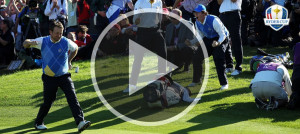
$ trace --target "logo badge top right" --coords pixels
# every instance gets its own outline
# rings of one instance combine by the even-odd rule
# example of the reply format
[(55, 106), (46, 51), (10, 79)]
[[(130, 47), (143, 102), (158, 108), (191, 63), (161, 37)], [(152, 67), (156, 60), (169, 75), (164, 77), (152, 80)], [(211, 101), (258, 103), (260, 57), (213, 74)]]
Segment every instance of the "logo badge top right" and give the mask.
[(273, 30), (277, 31), (284, 27), (284, 26), (289, 24), (288, 11), (285, 7), (278, 5), (273, 5), (266, 9), (265, 16), (267, 17), (264, 20), (264, 22), (266, 26), (270, 26)]

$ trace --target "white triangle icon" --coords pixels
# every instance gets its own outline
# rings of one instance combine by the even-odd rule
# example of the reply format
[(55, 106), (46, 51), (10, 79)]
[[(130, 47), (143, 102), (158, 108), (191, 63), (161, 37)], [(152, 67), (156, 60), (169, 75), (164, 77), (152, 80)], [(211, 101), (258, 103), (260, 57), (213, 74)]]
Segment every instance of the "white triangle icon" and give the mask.
[[(175, 65), (163, 58), (152, 52), (146, 48), (133, 41), (129, 39), (129, 84), (132, 80), (136, 80), (137, 82), (136, 87), (133, 88), (129, 85), (129, 95), (131, 95), (143, 88), (152, 82), (158, 79), (162, 76), (169, 73), (178, 68), (179, 67)], [(135, 67), (140, 63), (141, 64), (140, 69), (140, 74), (135, 71), (139, 71), (139, 67)], [(158, 70), (166, 70), (165, 73), (159, 73)], [(162, 67), (164, 68), (160, 68), (159, 64), (165, 64), (167, 65)], [(133, 66), (134, 62), (139, 62), (134, 64)], [(134, 74), (139, 74), (135, 76)], [(135, 60), (138, 59), (140, 60)]]

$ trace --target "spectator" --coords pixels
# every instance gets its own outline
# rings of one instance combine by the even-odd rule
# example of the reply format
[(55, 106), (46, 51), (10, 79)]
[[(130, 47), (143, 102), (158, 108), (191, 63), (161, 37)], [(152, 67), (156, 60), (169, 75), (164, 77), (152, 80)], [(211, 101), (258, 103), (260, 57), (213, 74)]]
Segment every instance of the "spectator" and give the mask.
[(68, 18), (67, 29), (66, 31), (68, 36), (70, 32), (76, 32), (78, 23), (77, 20), (77, 13), (76, 15), (77, 9), (76, 11), (77, 7), (77, 0), (68, 0), (68, 16), (69, 14)]
[(219, 6), (218, 0), (212, 0), (206, 7), (208, 12), (212, 15), (219, 16), (220, 13), (219, 12), (220, 4)]
[[(200, 4), (195, 8), (194, 13), (195, 17), (197, 18), (196, 23), (196, 28), (198, 32), (202, 38), (207, 50), (208, 54), (208, 56), (213, 55), (213, 57), (215, 64), (217, 73), (221, 87), (220, 90), (228, 89), (228, 83), (225, 71), (225, 52), (230, 52), (229, 50), (229, 46), (228, 42), (229, 42), (228, 36), (229, 38), (229, 33), (227, 29), (223, 24), (218, 17), (212, 15), (208, 15), (208, 14), (204, 5)], [(193, 82), (188, 86), (194, 86), (199, 83), (201, 82), (202, 65), (204, 58), (202, 50), (202, 47), (198, 47), (195, 54), (194, 58), (193, 67), (194, 67)], [(186, 43), (189, 44), (191, 43)]]
[(1, 21), (1, 25), (0, 26), (1, 30), (0, 37), (0, 65), (7, 65), (15, 58), (14, 51), (14, 39), (13, 35), (11, 31), (12, 23), (9, 19), (5, 18), (5, 19)]
[(87, 25), (85, 26), (89, 27), (90, 11), (90, 7), (87, 2), (86, 0), (80, 0), (77, 2), (77, 6), (78, 20), (77, 20), (79, 25)]
[(168, 24), (166, 30), (165, 37), (167, 48), (167, 59), (171, 62), (173, 63), (180, 68), (184, 65), (184, 71), (188, 71), (189, 69), (189, 65), (191, 64), (193, 56), (194, 50), (195, 49), (184, 44), (186, 39), (190, 40), (192, 39), (194, 35), (193, 31), (192, 31), (182, 22), (186, 21), (185, 23), (190, 23), (188, 24), (193, 25), (193, 23), (192, 22), (188, 22), (185, 20), (181, 18), (182, 14), (180, 10), (178, 9), (174, 9), (171, 11), (179, 17), (175, 18), (170, 17), (172, 23)]
[(15, 24), (15, 25), (12, 31), (15, 33), (15, 40), (16, 38), (15, 45), (15, 49), (17, 52), (21, 51), (22, 48), (23, 50), (22, 41), (22, 36), (21, 25), (19, 24), (16, 25), (16, 22), (18, 18), (18, 16), (22, 8), (22, 5), (18, 2), (12, 2), (12, 7), (16, 13), (16, 16), (14, 24)]
[[(166, 47), (163, 36), (162, 35), (159, 31), (159, 23), (160, 23), (162, 19), (162, 15), (158, 13), (143, 13), (137, 14), (135, 13), (133, 18), (133, 22), (137, 25), (138, 28), (137, 33), (137, 38), (136, 42), (146, 48), (156, 53), (161, 57), (165, 59), (166, 57), (166, 53), (165, 51)], [(143, 58), (143, 56), (145, 52), (141, 51), (134, 53), (134, 60), (132, 68), (131, 76), (129, 80), (129, 86), (122, 92), (129, 92), (129, 90), (134, 90), (137, 88), (136, 86), (141, 69), (141, 65)], [(138, 0), (135, 4), (135, 10), (146, 8), (151, 8), (157, 11), (158, 12), (162, 12), (162, 1), (160, 0), (151, 1), (154, 3), (151, 3), (147, 0)], [(158, 58), (158, 73), (166, 73), (166, 62), (165, 62), (160, 58)]]
[[(135, 25), (130, 24), (129, 19), (125, 14), (120, 14), (121, 17), (124, 18), (123, 20), (119, 21), (118, 25), (119, 24), (121, 28), (121, 34), (123, 35), (121, 35), (124, 41), (131, 39), (131, 40), (135, 40), (136, 38), (136, 32), (137, 26)], [(126, 50), (124, 54), (127, 53), (129, 53), (129, 45), (128, 43), (124, 43), (126, 44)]]
[[(15, 3), (14, 0), (11, 0), (9, 3), (7, 8), (6, 8), (8, 16), (9, 16), (9, 18), (12, 22), (12, 27), (15, 23), (16, 17), (19, 12), (16, 6), (15, 7)], [(15, 35), (13, 33), (13, 35), (15, 39)]]
[(18, 16), (18, 12), (19, 14), (20, 12), (24, 6), (22, 5), (25, 5), (26, 7), (25, 1), (17, 0), (12, 0), (15, 2), (12, 2), (12, 8), (15, 9), (15, 10)]
[[(37, 19), (39, 12), (37, 2), (37, 0), (30, 0), (29, 3), (29, 5), (23, 8), (21, 12), (20, 12), (16, 21), (14, 32), (16, 35), (19, 24), (21, 25), (21, 31), (23, 35), (23, 39), (22, 40), (24, 40), (28, 38), (36, 38), (41, 36), (39, 28), (39, 24), (37, 20)], [(22, 42), (24, 41), (20, 41)]]
[[(40, 26), (39, 22), (37, 16), (38, 18), (39, 13), (38, 2), (37, 0), (31, 0), (28, 2), (28, 6), (25, 6), (19, 14), (17, 19), (16, 22), (14, 32), (16, 35), (19, 24), (21, 25), (21, 29), (22, 35), (21, 42), (22, 42), (26, 39), (30, 38), (34, 38), (41, 37), (41, 34), (39, 26)], [(25, 49), (26, 52), (23, 52), (27, 55), (33, 58), (34, 59), (39, 59), (41, 56), (40, 50), (39, 50), (35, 48), (31, 48), (29, 49)], [(18, 36), (18, 41), (20, 40)], [(23, 51), (22, 49), (19, 51)]]
[(163, 0), (163, 4), (164, 2), (166, 7), (170, 7), (171, 5), (171, 8), (174, 4), (176, 0)]
[[(288, 71), (283, 65), (275, 63), (261, 63), (258, 68), (254, 78), (251, 82), (250, 88), (252, 89), (253, 96), (255, 97), (255, 101), (258, 108), (269, 110), (272, 110), (282, 106), (286, 104), (288, 100), (288, 96), (292, 94), (291, 88), (292, 84), (289, 75)], [(284, 85), (282, 85), (282, 82), (284, 82)], [(269, 100), (269, 102), (266, 101)]]
[(121, 27), (117, 24), (115, 24), (109, 31), (103, 39), (100, 45), (100, 47), (98, 53), (101, 56), (106, 55), (119, 54), (124, 53), (128, 45), (128, 39), (126, 42), (124, 39), (120, 33), (121, 33)]
[(16, 17), (14, 21), (15, 21), (18, 15), (24, 6), (26, 6), (25, 1), (17, 0), (11, 0), (10, 3), (8, 10), (9, 9), (10, 9), (10, 13), (15, 13), (16, 15)]
[(126, 28), (132, 26), (132, 24), (130, 24), (129, 20), (125, 14), (120, 14), (119, 16), (125, 19), (120, 20), (118, 23), (120, 26), (123, 31), (123, 28)]
[(294, 47), (294, 63), (292, 77), (292, 84), (293, 82), (292, 89), (292, 94), (290, 98), (290, 100), (288, 106), (289, 109), (294, 110), (296, 108), (300, 108), (300, 42), (298, 42)]
[[(65, 28), (66, 25), (68, 13), (67, 2), (67, 0), (48, 0), (47, 3), (46, 10), (45, 8), (44, 14), (47, 16), (49, 16), (49, 20), (51, 21), (58, 20), (62, 23)], [(66, 31), (65, 30), (67, 29), (64, 29), (64, 35)]]
[(133, 5), (132, 0), (112, 0), (112, 3), (106, 13), (106, 15), (109, 20), (109, 22), (111, 22), (117, 18), (122, 11), (123, 10), (125, 9), (125, 5), (127, 2), (127, 4), (132, 11), (133, 9)]
[(136, 35), (136, 31), (132, 30), (137, 27), (135, 26), (137, 25), (134, 25), (130, 24), (129, 20), (125, 14), (120, 14), (120, 16), (124, 18), (125, 19), (121, 19), (123, 20), (119, 21), (118, 25), (119, 24), (121, 28), (121, 32), (122, 36), (126, 39), (124, 40), (128, 39), (135, 40)]
[(165, 37), (165, 34), (167, 26), (168, 25), (172, 22), (171, 21), (169, 18), (169, 13), (171, 10), (172, 12), (172, 8), (169, 12), (169, 10), (168, 8), (163, 8), (162, 20), (159, 26), (162, 31), (163, 36)]
[(298, 42), (300, 42), (299, 28), (300, 26), (300, 0), (294, 0), (292, 3), (292, 10), (290, 14), (290, 20), (289, 27), (290, 25), (291, 34), (293, 38), (293, 42), (291, 43), (296, 44)]
[(241, 33), (242, 45), (244, 46), (248, 44), (248, 26), (249, 28), (248, 20), (249, 22), (251, 18), (248, 18), (251, 16), (248, 16), (248, 12), (250, 12), (250, 0), (242, 0), (241, 11), (241, 20), (242, 18), (241, 27)]
[(182, 15), (183, 19), (190, 21), (195, 22), (194, 16), (193, 14), (193, 10), (198, 6), (196, 5), (201, 4), (205, 6), (206, 6), (212, 1), (210, 0), (185, 0), (182, 2), (181, 2), (182, 0), (176, 0), (173, 6), (173, 9), (178, 8), (176, 7), (180, 4), (179, 10), (180, 9), (182, 11)]
[(97, 14), (95, 14), (96, 20), (96, 26), (98, 30), (97, 32), (99, 32), (96, 34), (100, 35), (101, 32), (105, 29), (109, 22), (108, 18), (106, 16), (106, 10), (108, 9), (109, 5), (109, 0), (93, 0), (91, 6), (91, 10), (95, 13)]
[(7, 9), (7, 6), (5, 5), (1, 5), (0, 8), (0, 15), (4, 18), (8, 18), (9, 17), (6, 9)]
[[(18, 0), (18, 4), (19, 4), (23, 7), (24, 7), (28, 4), (29, 0)], [(21, 10), (20, 8), (19, 10)]]
[(0, 5), (6, 5), (6, 0), (0, 0)]
[(242, 45), (252, 45), (247, 43), (249, 42), (251, 43), (248, 39), (250, 32), (252, 35), (254, 28), (254, 27), (252, 24), (250, 27), (249, 23), (251, 22), (253, 23), (255, 19), (254, 17), (256, 16), (257, 3), (256, 0), (242, 0), (242, 2), (241, 9), (242, 7), (241, 16), (242, 18), (241, 31)]
[(79, 25), (76, 31), (76, 33), (71, 32), (71, 33), (68, 34), (68, 38), (75, 42), (79, 48), (82, 47), (83, 47), (91, 43), (92, 43), (93, 40), (89, 34), (87, 34), (88, 30), (88, 28), (84, 25)]
[(14, 0), (11, 0), (9, 3), (7, 9), (6, 7), (6, 11), (8, 15), (12, 21), (15, 21), (16, 17), (16, 16), (19, 12), (19, 10), (15, 10), (18, 8), (14, 5), (16, 5)]
[(49, 17), (44, 14), (47, 4), (48, 3), (46, 2), (50, 0), (39, 0), (38, 2), (39, 6), (39, 12), (38, 17), (39, 15), (38, 19), (39, 17), (40, 31), (42, 36), (46, 36), (49, 35)]
[[(235, 70), (230, 74), (234, 76), (241, 74), (240, 73), (242, 72), (243, 54), (243, 50), (241, 36), (241, 13), (240, 15), (242, 0), (218, 0), (219, 5), (221, 2), (221, 5), (219, 9), (220, 14), (220, 18), (223, 23), (225, 26), (229, 31), (232, 44), (233, 54), (234, 52), (236, 63)], [(226, 67), (228, 71), (226, 72), (231, 72), (232, 69), (233, 71), (233, 61), (228, 51), (226, 53)]]
[(68, 35), (68, 38), (75, 42), (79, 48), (78, 51), (78, 53), (76, 57), (76, 60), (81, 59), (90, 59), (92, 51), (93, 51), (94, 43), (94, 42), (90, 35), (88, 33), (87, 35), (88, 29), (85, 25), (79, 25), (76, 31), (76, 33), (72, 32), (71, 31)]

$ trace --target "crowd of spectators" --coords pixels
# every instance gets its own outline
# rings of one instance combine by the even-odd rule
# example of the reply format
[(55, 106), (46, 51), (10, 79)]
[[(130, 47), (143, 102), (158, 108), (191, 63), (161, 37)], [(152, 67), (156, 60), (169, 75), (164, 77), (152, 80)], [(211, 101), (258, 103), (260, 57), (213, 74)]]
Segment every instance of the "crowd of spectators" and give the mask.
[[(98, 37), (107, 26), (118, 16), (125, 18), (113, 26), (109, 31), (101, 43), (98, 53), (99, 57), (112, 54), (124, 54), (128, 53), (128, 39), (136, 40), (136, 26), (132, 21), (132, 17), (126, 17), (125, 13), (132, 11), (137, 0), (8, 0), (10, 1), (0, 0), (0, 13), (1, 13), (0, 64), (6, 66), (13, 60), (18, 58), (23, 60), (25, 55), (25, 59), (28, 64), (40, 57), (40, 52), (33, 48), (25, 50), (21, 43), (26, 39), (30, 39), (49, 35), (49, 22), (55, 20), (59, 20), (66, 28), (64, 35), (76, 42), (80, 48), (79, 53), (76, 59), (89, 59), (94, 45)], [(261, 46), (266, 45), (277, 46), (292, 45), (299, 41), (300, 5), (300, 0), (242, 0), (241, 13), (241, 38), (242, 46), (250, 45), (251, 46)], [(160, 27), (167, 43), (168, 58), (180, 66), (184, 66), (187, 71), (192, 61), (192, 56), (188, 55), (193, 53), (195, 48), (183, 47), (179, 43), (177, 44), (172, 41), (172, 37), (168, 37), (173, 33), (178, 34), (176, 29), (170, 28), (180, 22), (175, 21), (170, 17), (164, 16), (161, 22)], [(225, 16), (220, 13), (220, 0), (162, 0), (164, 8), (163, 11), (167, 14), (174, 9), (180, 11), (180, 18), (195, 24), (195, 19), (193, 13), (194, 8), (199, 4), (205, 5), (209, 14), (217, 16)], [(269, 27), (264, 25), (263, 20), (265, 17), (265, 11), (270, 5), (278, 4), (287, 8), (289, 12), (290, 24), (279, 31), (274, 31)], [(233, 53), (237, 53), (241, 49), (236, 49)], [(227, 21), (226, 16), (221, 18)], [(233, 37), (230, 38), (233, 42)], [(181, 59), (183, 57), (188, 59)], [(232, 32), (230, 35), (234, 35)]]

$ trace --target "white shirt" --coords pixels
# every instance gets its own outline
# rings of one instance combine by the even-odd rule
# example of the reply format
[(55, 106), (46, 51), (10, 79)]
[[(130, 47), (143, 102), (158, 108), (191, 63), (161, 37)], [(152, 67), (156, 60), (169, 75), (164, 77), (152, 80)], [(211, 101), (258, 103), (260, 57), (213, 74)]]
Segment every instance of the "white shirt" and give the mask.
[[(71, 52), (74, 52), (77, 48), (78, 50), (78, 48), (77, 44), (69, 39), (67, 39), (68, 43), (68, 47)], [(32, 41), (36, 41), (37, 42), (37, 46), (31, 46), (38, 49), (41, 50), (42, 45), (43, 41), (43, 39), (46, 37), (40, 37), (38, 38), (30, 40)], [(52, 42), (53, 42), (51, 38), (50, 36), (51, 43)]]
[[(220, 44), (227, 38), (225, 37), (229, 36), (229, 33), (227, 29), (224, 25), (219, 18), (216, 17), (213, 21), (213, 26), (214, 30), (218, 33), (219, 37), (218, 41)], [(198, 29), (197, 22), (196, 25), (196, 30), (197, 30), (199, 34), (202, 39), (204, 38), (204, 34)], [(203, 23), (201, 24), (205, 24), (206, 22), (206, 16), (205, 19)], [(226, 30), (227, 32), (228, 35), (227, 35), (226, 34)]]
[(237, 10), (241, 11), (241, 8), (242, 0), (238, 0), (235, 2), (230, 1), (232, 0), (223, 0), (223, 1), (219, 9), (220, 14), (221, 13), (229, 11)]
[[(159, 22), (161, 22), (162, 16), (163, 15), (159, 13), (152, 13), (150, 14), (146, 13), (142, 13), (136, 14), (136, 12), (133, 18), (133, 21), (134, 23), (137, 18), (140, 18), (140, 23), (136, 26), (146, 28), (158, 27)], [(162, 1), (160, 0), (154, 0), (154, 2), (151, 7), (149, 0), (139, 0), (135, 3), (134, 10), (144, 9), (146, 8), (150, 8), (154, 10), (157, 10), (157, 12), (161, 12), (162, 13)]]
[[(61, 5), (61, 0), (57, 0), (57, 4), (59, 7), (59, 9), (55, 8), (51, 11), (51, 9), (53, 5), (53, 0), (50, 5), (50, 0), (48, 0), (46, 8), (44, 12), (45, 15), (50, 17), (48, 18), (51, 19), (57, 19), (57, 16), (61, 16), (63, 15), (67, 16), (68, 15), (67, 0), (63, 0), (63, 5)], [(61, 14), (62, 13), (64, 14)]]

